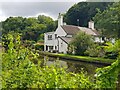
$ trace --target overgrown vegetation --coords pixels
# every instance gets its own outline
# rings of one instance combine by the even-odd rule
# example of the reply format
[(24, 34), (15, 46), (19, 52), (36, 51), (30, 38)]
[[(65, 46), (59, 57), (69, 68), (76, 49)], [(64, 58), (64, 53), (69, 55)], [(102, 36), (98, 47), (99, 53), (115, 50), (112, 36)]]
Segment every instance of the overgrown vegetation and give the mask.
[[(66, 69), (58, 67), (60, 66), (58, 65), (49, 67), (47, 66), (40, 67), (40, 65), (41, 61), (37, 59), (38, 55), (39, 54), (36, 54), (29, 50), (29, 49), (22, 46), (21, 45), (19, 34), (15, 40), (12, 35), (8, 34), (8, 40), (10, 41), (8, 45), (8, 49), (9, 48), (6, 52), (2, 53), (2, 88), (90, 88), (93, 86), (90, 82), (90, 78), (87, 76), (82, 72), (79, 74), (71, 73), (66, 71)], [(36, 66), (32, 61), (34, 60), (38, 60), (38, 64)]]
[[(88, 48), (91, 47), (91, 45), (93, 44), (93, 38), (90, 35), (88, 35), (83, 32), (80, 32), (73, 38), (73, 40), (71, 41), (70, 46), (71, 48), (73, 48), (70, 50), (75, 51), (75, 53), (76, 55), (84, 55), (84, 53)], [(73, 49), (73, 50), (72, 49)], [(71, 52), (71, 51), (70, 51)]]
[(71, 42), (70, 42), (68, 50), (68, 54), (72, 54), (84, 56), (99, 57), (113, 59), (117, 59), (119, 50), (118, 51), (119, 45), (120, 40), (117, 40), (113, 43), (109, 41), (107, 42), (102, 43), (94, 42), (94, 37), (93, 37), (82, 32), (80, 32), (76, 35), (75, 35)]
[(56, 24), (54, 20), (53, 22), (53, 19), (49, 17), (43, 15), (39, 15), (37, 18), (31, 17), (31, 18), (15, 17), (10, 17), (6, 19), (6, 20), (2, 22), (2, 34), (6, 35), (7, 33), (12, 32), (17, 33), (21, 33), (22, 37), (23, 40), (27, 40), (36, 41), (43, 40), (44, 33), (47, 32), (53, 31), (55, 30), (57, 25)]
[(90, 21), (96, 14), (98, 9), (102, 12), (103, 11), (110, 5), (114, 2), (91, 2), (87, 1), (89, 2), (80, 2), (74, 5), (69, 9), (65, 15), (65, 22), (70, 25), (73, 24), (71, 25), (76, 25), (76, 27), (79, 23), (79, 26), (87, 27), (88, 25), (88, 21)]
[[(2, 62), (2, 74), (0, 78), (1, 80), (2, 78), (2, 88), (57, 88), (87, 88), (91, 89), (100, 88), (116, 88), (116, 83), (118, 79), (118, 76), (120, 72), (120, 42), (119, 38), (120, 26), (120, 3), (115, 3), (106, 10), (104, 9), (107, 7), (108, 3), (104, 3), (103, 5), (104, 7), (98, 5), (100, 4), (97, 3), (82, 3), (84, 4), (79, 3), (79, 4), (74, 6), (67, 12), (66, 17), (69, 20), (75, 20), (71, 22), (68, 21), (69, 24), (74, 23), (72, 24), (77, 25), (76, 21), (81, 18), (85, 15), (84, 19), (85, 18), (89, 15), (91, 15), (82, 23), (78, 23), (82, 26), (86, 26), (88, 21), (89, 20), (95, 15), (94, 19), (96, 24), (96, 26), (101, 32), (102, 36), (107, 38), (104, 44), (93, 43), (93, 40), (91, 36), (87, 35), (84, 33), (80, 33), (76, 36), (74, 38), (70, 46), (69, 53), (72, 53), (75, 49), (75, 54), (80, 55), (85, 55), (95, 57), (103, 57), (99, 58), (94, 59), (94, 60), (98, 59), (105, 62), (102, 58), (108, 58), (116, 59), (116, 61), (109, 66), (107, 67), (97, 69), (96, 72), (95, 77), (90, 77), (83, 71), (80, 72), (82, 73), (74, 73), (68, 72), (66, 68), (59, 67), (59, 63), (55, 65), (49, 67), (44, 65), (41, 68), (42, 60), (41, 61), (40, 58), (39, 54), (37, 52), (33, 52), (33, 49), (39, 50), (43, 50), (43, 46), (41, 42), (43, 42), (43, 33), (46, 32), (55, 30), (56, 26), (56, 22), (55, 22), (49, 17), (39, 15), (37, 19), (35, 18), (12, 17), (10, 17), (2, 23), (3, 27), (0, 31), (2, 30), (3, 34), (3, 42), (2, 42), (5, 49), (5, 51), (0, 53), (0, 56), (2, 56), (2, 60), (0, 57), (0, 59)], [(73, 58), (81, 58), (87, 60), (91, 60), (91, 57), (73, 56), (58, 54), (58, 56), (68, 57)], [(114, 37), (116, 40), (115, 44), (108, 41)], [(90, 10), (87, 9), (91, 7), (95, 4), (95, 7)], [(83, 14), (79, 13), (82, 15), (76, 14), (79, 12), (84, 12)], [(100, 6), (101, 12), (100, 10), (95, 8)], [(96, 10), (97, 10), (100, 11), (96, 14)], [(81, 17), (80, 18), (76, 17), (76, 15)], [(71, 16), (72, 13), (74, 17)], [(39, 43), (35, 42), (40, 41)], [(109, 61), (112, 62), (114, 61)]]
[(112, 59), (117, 59), (118, 55), (119, 42), (120, 42), (119, 40), (116, 40), (115, 43), (108, 42), (101, 44), (94, 43), (91, 48), (88, 48), (85, 52), (86, 55), (93, 57), (100, 57)]
[[(45, 66), (41, 67), (40, 65), (41, 61), (39, 60), (38, 59), (39, 55), (36, 53), (34, 53), (27, 48), (21, 45), (20, 38), (20, 36), (19, 35), (15, 35), (18, 37), (14, 38), (12, 35), (8, 34), (8, 39), (9, 41), (8, 45), (8, 49), (7, 51), (2, 53), (2, 88), (91, 88), (89, 89), (96, 88), (115, 88), (116, 86), (116, 82), (119, 71), (120, 72), (119, 67), (120, 69), (120, 56), (116, 62), (115, 62), (110, 66), (104, 68), (98, 69), (96, 75), (96, 80), (94, 77), (94, 80), (87, 76), (83, 70), (81, 73), (74, 74), (76, 73), (67, 72), (67, 69), (63, 68), (60, 67), (59, 64), (53, 66), (47, 67), (49, 66)], [(39, 62), (36, 64), (34, 64), (33, 61), (36, 60)]]
[(95, 27), (99, 30), (100, 33), (101, 31), (102, 36), (108, 39), (105, 39), (105, 41), (109, 41), (114, 38), (118, 38), (116, 39), (120, 38), (120, 2), (118, 2), (114, 3), (112, 4), (114, 5), (107, 7), (107, 9), (102, 12), (103, 11), (98, 10), (98, 13), (95, 15), (94, 20), (96, 24), (95, 23)]

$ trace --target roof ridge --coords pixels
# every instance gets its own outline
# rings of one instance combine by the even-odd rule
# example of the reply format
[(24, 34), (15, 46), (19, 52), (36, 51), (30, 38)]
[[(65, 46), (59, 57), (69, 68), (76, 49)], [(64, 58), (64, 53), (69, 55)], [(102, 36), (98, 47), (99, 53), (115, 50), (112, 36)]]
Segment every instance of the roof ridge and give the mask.
[(70, 26), (74, 27), (78, 27), (80, 26), (70, 25), (60, 25), (63, 26)]

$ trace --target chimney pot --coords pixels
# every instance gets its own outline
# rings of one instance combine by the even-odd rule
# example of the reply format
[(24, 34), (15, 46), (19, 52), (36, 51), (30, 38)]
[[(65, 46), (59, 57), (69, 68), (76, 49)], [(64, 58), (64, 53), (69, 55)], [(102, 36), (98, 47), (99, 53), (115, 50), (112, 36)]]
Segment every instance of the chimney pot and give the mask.
[(59, 14), (58, 19), (58, 26), (63, 25), (63, 16), (60, 12)]

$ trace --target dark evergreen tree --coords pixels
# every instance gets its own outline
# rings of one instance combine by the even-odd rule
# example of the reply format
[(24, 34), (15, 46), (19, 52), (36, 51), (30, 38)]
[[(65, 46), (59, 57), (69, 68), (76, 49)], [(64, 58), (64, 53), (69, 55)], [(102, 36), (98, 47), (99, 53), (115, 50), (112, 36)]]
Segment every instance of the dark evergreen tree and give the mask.
[[(105, 10), (107, 6), (112, 4), (112, 2), (81, 2), (77, 4), (76, 4), (69, 9), (65, 15), (65, 18), (64, 19), (67, 24), (76, 25), (80, 24), (78, 25), (83, 26), (87, 26), (88, 25), (88, 21), (94, 17), (96, 15), (97, 11), (97, 9), (100, 9), (101, 11)], [(79, 20), (79, 24), (78, 22)]]

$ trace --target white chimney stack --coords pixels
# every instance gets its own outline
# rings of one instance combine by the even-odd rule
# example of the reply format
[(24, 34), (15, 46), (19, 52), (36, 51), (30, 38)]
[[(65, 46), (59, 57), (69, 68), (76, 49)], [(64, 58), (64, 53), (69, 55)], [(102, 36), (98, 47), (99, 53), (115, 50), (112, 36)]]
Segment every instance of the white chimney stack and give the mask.
[(58, 26), (63, 25), (63, 16), (60, 12), (59, 14), (58, 19)]
[(90, 20), (88, 24), (88, 28), (95, 30), (93, 29), (95, 29), (94, 26), (94, 21)]
[(64, 21), (63, 25), (67, 25)]

